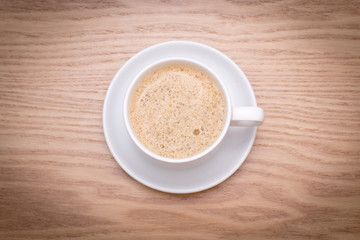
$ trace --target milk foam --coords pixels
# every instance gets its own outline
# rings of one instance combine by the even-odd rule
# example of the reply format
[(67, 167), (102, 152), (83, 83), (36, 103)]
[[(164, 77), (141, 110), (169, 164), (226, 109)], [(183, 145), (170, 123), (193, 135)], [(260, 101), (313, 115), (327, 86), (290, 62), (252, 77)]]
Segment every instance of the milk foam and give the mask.
[(183, 65), (171, 65), (159, 69), (149, 74), (141, 81), (132, 95), (130, 101), (130, 122), (134, 132), (141, 143), (151, 151), (161, 156), (171, 158), (185, 158), (198, 154), (211, 146), (218, 137), (224, 127), (226, 111), (225, 101), (222, 92), (215, 82), (205, 73), (198, 69), (191, 66)]

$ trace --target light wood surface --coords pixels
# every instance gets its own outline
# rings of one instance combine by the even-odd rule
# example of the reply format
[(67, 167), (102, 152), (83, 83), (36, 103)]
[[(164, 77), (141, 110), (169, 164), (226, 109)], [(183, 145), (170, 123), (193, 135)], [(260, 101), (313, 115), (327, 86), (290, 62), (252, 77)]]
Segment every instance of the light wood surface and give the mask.
[[(259, 239), (360, 239), (360, 1), (301, 1), (274, 1), (17, 1), (0, 1), (0, 239)], [(117, 70), (135, 53), (150, 45), (169, 40), (189, 40), (201, 42), (219, 49), (235, 61), (249, 78), (260, 106), (264, 108), (266, 115), (265, 123), (259, 128), (253, 149), (242, 167), (230, 178), (221, 184), (207, 191), (186, 195), (175, 195), (158, 192), (140, 184), (127, 175), (114, 160), (105, 142), (102, 126), (102, 107), (107, 88)]]

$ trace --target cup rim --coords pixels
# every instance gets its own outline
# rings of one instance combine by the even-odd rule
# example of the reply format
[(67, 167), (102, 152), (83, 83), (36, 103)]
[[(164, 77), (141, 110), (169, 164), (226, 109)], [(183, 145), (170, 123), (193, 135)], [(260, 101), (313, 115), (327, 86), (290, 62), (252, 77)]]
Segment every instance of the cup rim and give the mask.
[[(150, 64), (137, 73), (131, 82), (126, 91), (123, 108), (124, 114), (123, 113), (124, 118), (125, 126), (130, 137), (137, 146), (146, 154), (154, 159), (159, 160), (163, 162), (170, 163), (185, 163), (200, 159), (208, 154), (214, 150), (221, 142), (225, 136), (227, 132), (230, 125), (231, 119), (231, 110), (232, 106), (229, 93), (228, 93), (224, 84), (216, 74), (210, 69), (203, 64), (195, 60), (187, 58), (179, 57), (170, 57), (172, 58), (167, 58), (156, 61)], [(195, 67), (199, 68), (209, 75), (217, 84), (221, 90), (225, 100), (226, 108), (226, 116), (223, 128), (221, 132), (215, 141), (207, 148), (203, 151), (189, 157), (183, 158), (169, 158), (161, 156), (155, 153), (150, 150), (140, 142), (134, 132), (131, 125), (129, 118), (129, 108), (130, 98), (132, 95), (134, 89), (137, 85), (143, 78), (143, 76), (154, 70), (158, 68), (177, 63), (185, 63)]]

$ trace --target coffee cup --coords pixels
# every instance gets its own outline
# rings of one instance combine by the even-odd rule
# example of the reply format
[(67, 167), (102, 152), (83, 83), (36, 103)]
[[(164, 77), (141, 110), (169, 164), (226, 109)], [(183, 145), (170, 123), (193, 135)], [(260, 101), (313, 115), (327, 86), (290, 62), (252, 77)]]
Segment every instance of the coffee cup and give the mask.
[[(160, 60), (149, 65), (137, 74), (128, 88), (125, 96), (124, 105), (124, 120), (127, 131), (133, 141), (138, 147), (142, 151), (154, 159), (164, 162), (171, 163), (182, 163), (194, 161), (203, 158), (212, 152), (221, 142), (224, 138), (230, 127), (257, 127), (264, 121), (264, 112), (262, 108), (253, 106), (232, 106), (231, 99), (223, 80), (218, 76), (209, 68), (203, 64), (192, 59), (182, 58), (177, 57)], [(223, 112), (222, 122), (215, 118), (212, 121), (220, 122), (222, 126), (214, 139), (204, 149), (189, 156), (179, 157), (166, 156), (152, 150), (147, 146), (139, 138), (143, 139), (147, 132), (143, 132), (139, 133), (134, 130), (134, 123), (131, 118), (132, 110), (132, 99), (134, 95), (138, 90), (146, 77), (158, 70), (168, 69), (174, 66), (180, 66), (181, 71), (189, 69), (195, 73), (191, 76), (198, 76), (195, 71), (199, 71), (205, 78), (209, 78), (213, 83), (215, 91), (219, 90), (224, 104), (224, 108), (218, 108)], [(183, 117), (180, 121), (186, 121), (187, 117), (187, 112), (181, 112)], [(141, 123), (136, 124), (141, 125), (147, 124), (148, 119), (142, 119)], [(194, 135), (199, 135), (201, 130), (196, 128), (193, 132)], [(138, 109), (141, 113), (146, 110), (146, 106), (142, 109)], [(208, 109), (199, 109), (199, 112), (204, 112)], [(187, 146), (191, 148), (191, 142), (187, 142)], [(178, 139), (182, 138), (183, 134), (179, 134)], [(153, 98), (160, 96), (155, 94)], [(150, 142), (158, 142), (150, 139)], [(207, 136), (204, 132), (203, 138)], [(183, 129), (176, 129), (181, 132)], [(166, 136), (160, 136), (165, 139)], [(161, 144), (162, 147), (167, 144)], [(181, 149), (178, 151), (186, 151)], [(194, 117), (192, 115), (188, 117)], [(197, 120), (199, 117), (195, 117)]]

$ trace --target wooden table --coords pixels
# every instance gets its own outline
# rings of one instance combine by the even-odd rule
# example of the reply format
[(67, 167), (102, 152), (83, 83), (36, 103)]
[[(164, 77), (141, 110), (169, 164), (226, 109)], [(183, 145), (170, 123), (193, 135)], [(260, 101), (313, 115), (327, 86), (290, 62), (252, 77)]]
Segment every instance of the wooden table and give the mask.
[[(285, 0), (281, 1), (61, 1), (0, 1), (0, 239), (259, 239), (360, 239), (360, 1), (300, 1)], [(254, 146), (245, 163), (232, 177), (212, 189), (198, 193), (185, 195), (167, 194), (145, 187), (128, 176), (116, 163), (105, 142), (102, 126), (102, 108), (106, 91), (116, 71), (134, 54), (148, 46), (169, 40), (188, 40), (201, 42), (219, 49), (235, 61), (249, 78), (260, 106), (264, 108), (266, 115), (265, 123), (259, 128)]]

